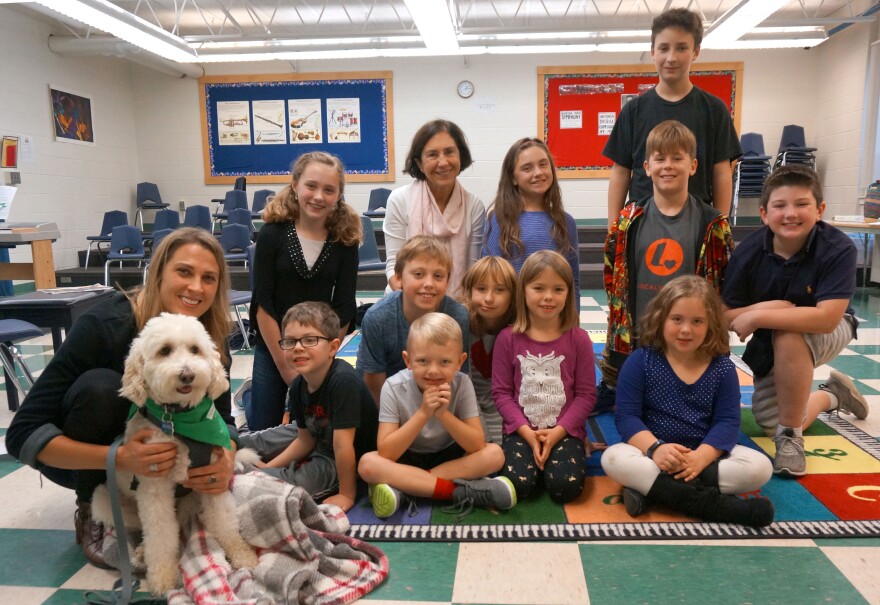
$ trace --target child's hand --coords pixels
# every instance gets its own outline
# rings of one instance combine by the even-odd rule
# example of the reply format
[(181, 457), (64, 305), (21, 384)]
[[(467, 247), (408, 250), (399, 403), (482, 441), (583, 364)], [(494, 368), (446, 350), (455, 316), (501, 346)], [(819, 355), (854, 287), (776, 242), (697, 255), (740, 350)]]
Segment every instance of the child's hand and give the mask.
[(255, 461), (254, 466), (261, 469), (265, 468), (269, 468), (268, 464), (262, 460), (260, 460), (256, 462)]
[(285, 411), (282, 417), (281, 425), (286, 425), (290, 423), (290, 411)]
[(439, 406), (435, 410), (434, 415), (439, 416), (448, 411), (451, 400), (451, 385), (445, 383), (434, 388), (436, 388), (438, 392), (438, 397), (440, 402)]
[(652, 459), (662, 471), (669, 473), (675, 473), (681, 470), (687, 462), (686, 454), (690, 452), (690, 449), (679, 444), (671, 443), (665, 443), (656, 449)]
[(716, 455), (712, 452), (701, 447), (695, 450), (689, 452), (685, 455), (686, 461), (680, 469), (675, 475), (675, 479), (682, 479), (687, 482), (695, 479), (716, 459)]
[[(438, 409), (445, 403), (448, 407), (450, 391), (447, 384), (438, 386), (431, 386), (424, 390), (423, 395), (423, 399), (421, 409), (429, 416), (435, 415)], [(447, 387), (444, 394), (443, 386)]]
[(542, 444), (538, 437), (537, 433), (527, 425), (523, 425), (517, 429), (517, 434), (523, 438), (532, 449), (534, 459), (536, 464), (540, 470), (543, 470), (543, 462), (541, 461), (542, 451)]
[(584, 442), (584, 446), (587, 457), (591, 456), (595, 452), (599, 451), (603, 451), (607, 449), (607, 444), (603, 442), (592, 442), (588, 436)]
[(737, 334), (741, 341), (745, 341), (754, 331), (760, 327), (757, 321), (757, 312), (750, 311), (746, 311), (732, 320), (729, 325), (729, 329)]
[(567, 434), (564, 428), (557, 426), (550, 429), (539, 429), (535, 432), (541, 446), (541, 450), (539, 462), (539, 467), (543, 470), (546, 463), (553, 448)]
[(337, 494), (332, 496), (325, 499), (323, 503), (329, 504), (333, 504), (341, 508), (344, 512), (348, 512), (354, 505), (354, 499), (351, 498), (342, 494)]

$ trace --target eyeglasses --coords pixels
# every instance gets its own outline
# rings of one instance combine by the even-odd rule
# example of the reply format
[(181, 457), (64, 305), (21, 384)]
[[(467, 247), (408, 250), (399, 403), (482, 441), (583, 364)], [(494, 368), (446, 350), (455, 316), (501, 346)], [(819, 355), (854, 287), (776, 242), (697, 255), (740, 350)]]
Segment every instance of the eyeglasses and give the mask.
[(304, 348), (316, 347), (320, 340), (325, 340), (330, 341), (333, 339), (322, 336), (305, 336), (299, 339), (293, 338), (288, 338), (279, 340), (278, 343), (281, 349), (286, 350), (294, 349), (300, 342)]

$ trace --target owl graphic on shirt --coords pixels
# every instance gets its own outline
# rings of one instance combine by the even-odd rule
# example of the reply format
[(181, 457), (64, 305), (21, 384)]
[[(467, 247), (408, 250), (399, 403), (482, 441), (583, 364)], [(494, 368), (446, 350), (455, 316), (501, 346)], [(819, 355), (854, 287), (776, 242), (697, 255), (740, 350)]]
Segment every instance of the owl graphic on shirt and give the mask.
[(531, 425), (540, 429), (555, 427), (559, 415), (565, 403), (565, 396), (564, 387), (561, 376), (561, 363), (565, 358), (564, 354), (557, 356), (552, 352), (546, 355), (534, 355), (526, 351), (525, 355), (517, 355), (520, 365), (522, 379), (520, 388), (519, 403)]

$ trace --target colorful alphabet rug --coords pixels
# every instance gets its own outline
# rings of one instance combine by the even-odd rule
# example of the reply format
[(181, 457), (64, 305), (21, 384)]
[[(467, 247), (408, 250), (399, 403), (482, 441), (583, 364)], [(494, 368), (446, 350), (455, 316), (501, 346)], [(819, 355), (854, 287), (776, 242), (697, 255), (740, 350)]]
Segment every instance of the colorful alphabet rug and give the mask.
[[(774, 501), (776, 512), (775, 522), (767, 528), (754, 529), (736, 525), (701, 522), (667, 510), (652, 510), (637, 518), (629, 517), (623, 506), (620, 485), (604, 475), (600, 463), (600, 452), (594, 453), (588, 461), (588, 476), (582, 497), (564, 506), (554, 503), (545, 494), (536, 500), (522, 501), (509, 511), (475, 510), (462, 519), (443, 511), (444, 504), (418, 498), (387, 519), (381, 520), (375, 516), (364, 494), (349, 513), (352, 535), (359, 539), (391, 541), (562, 541), (666, 539), (880, 537), (880, 442), (836, 415), (823, 414), (805, 434), (808, 474), (798, 479), (774, 477), (758, 492)], [(739, 443), (774, 456), (774, 443), (757, 427), (751, 412), (752, 378), (746, 371), (739, 370), (742, 395), (742, 428)], [(589, 419), (588, 428), (592, 439), (612, 444), (620, 441), (611, 413)]]

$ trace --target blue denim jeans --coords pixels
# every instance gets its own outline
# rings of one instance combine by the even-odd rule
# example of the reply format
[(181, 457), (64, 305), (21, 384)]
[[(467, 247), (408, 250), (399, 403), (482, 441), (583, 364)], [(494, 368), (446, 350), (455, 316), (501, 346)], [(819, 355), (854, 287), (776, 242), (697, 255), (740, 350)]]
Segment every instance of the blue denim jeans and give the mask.
[(253, 375), (253, 383), (249, 405), (244, 406), (248, 427), (252, 431), (262, 430), (280, 425), (286, 405), (288, 388), (276, 366), (271, 354), (265, 344), (259, 343), (254, 350)]

